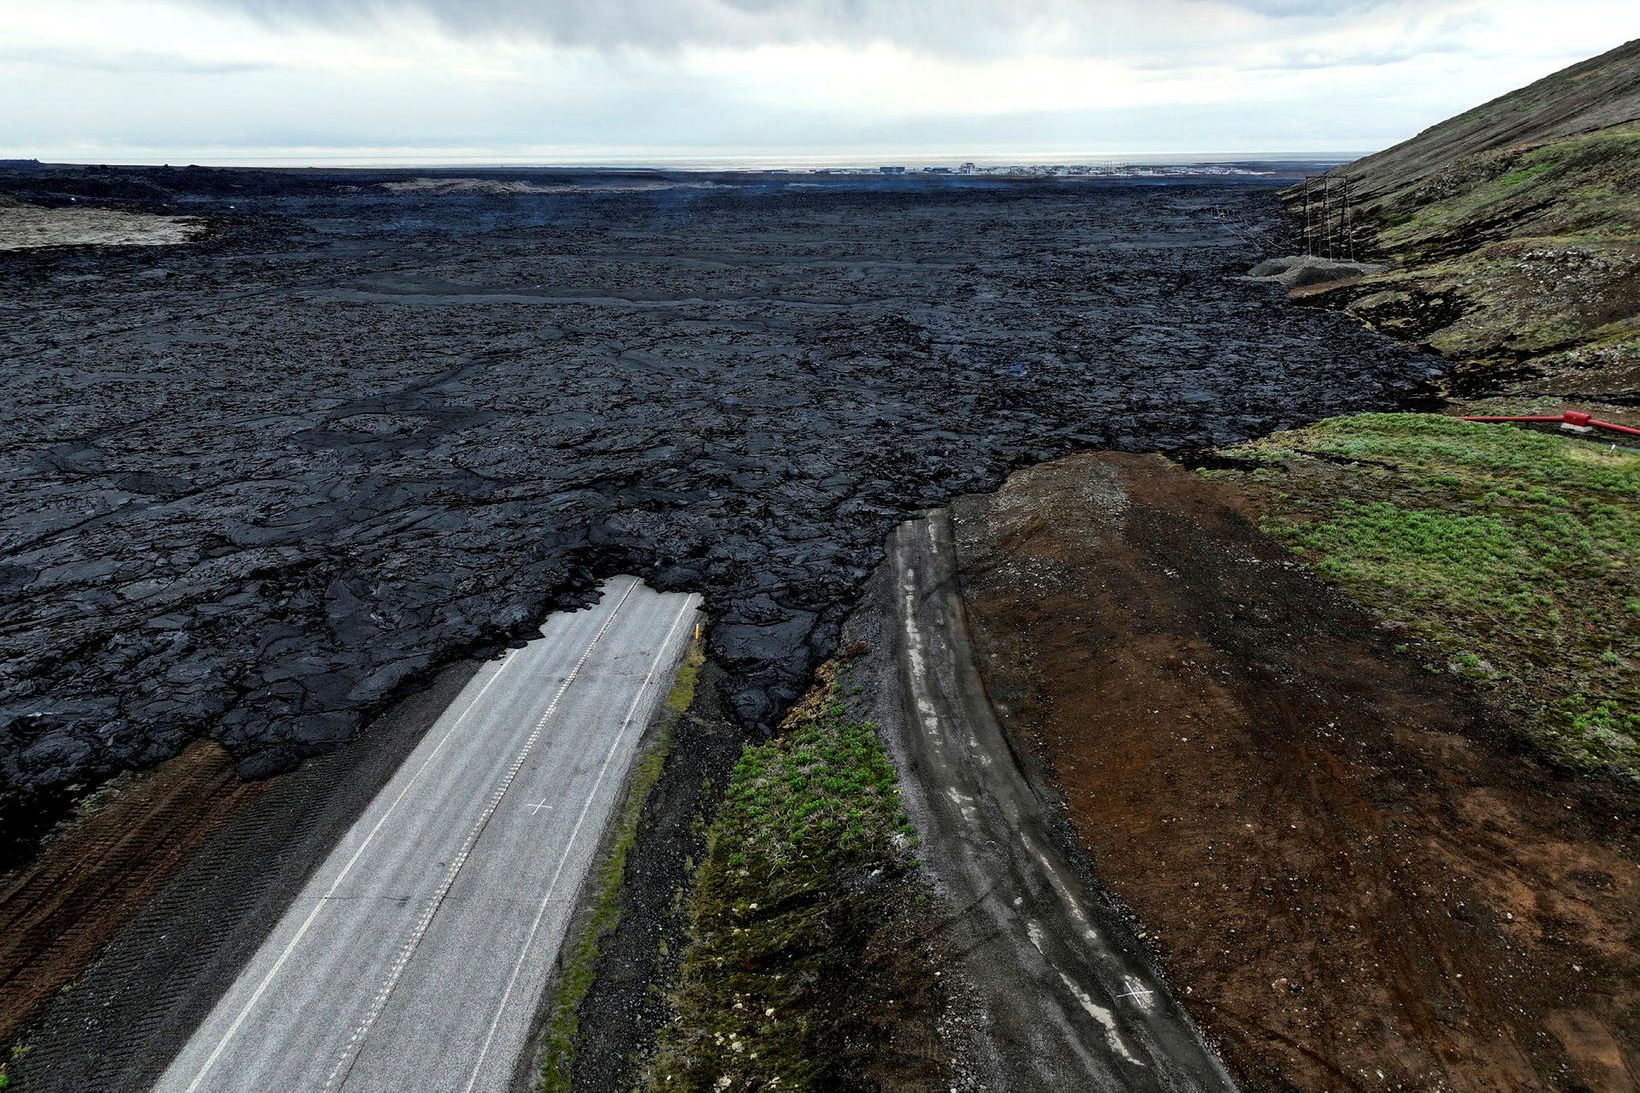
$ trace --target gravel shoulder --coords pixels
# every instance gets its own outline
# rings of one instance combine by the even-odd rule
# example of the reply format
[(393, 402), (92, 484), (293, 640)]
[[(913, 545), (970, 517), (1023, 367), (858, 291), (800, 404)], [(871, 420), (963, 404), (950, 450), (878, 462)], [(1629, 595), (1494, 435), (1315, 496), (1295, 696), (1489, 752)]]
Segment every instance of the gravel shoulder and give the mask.
[[(337, 750), (306, 763), (295, 772), (263, 782), (253, 798), (227, 816), (184, 858), (144, 905), (100, 909), (101, 922), (93, 922), (89, 908), (52, 917), (67, 929), (106, 932), (109, 941), (93, 962), (57, 963), (51, 999), (20, 1035), (26, 1049), (8, 1069), (15, 1090), (73, 1093), (91, 1089), (143, 1089), (153, 1083), (340, 837), (481, 665), (467, 660), (444, 669), (426, 690), (408, 697)], [(81, 869), (130, 871), (129, 859), (148, 864), (167, 852), (163, 839), (131, 837), (120, 841), (118, 857), (99, 861), (94, 844), (65, 839), (64, 847), (82, 848)], [(25, 959), (40, 963), (54, 959), (50, 938)]]

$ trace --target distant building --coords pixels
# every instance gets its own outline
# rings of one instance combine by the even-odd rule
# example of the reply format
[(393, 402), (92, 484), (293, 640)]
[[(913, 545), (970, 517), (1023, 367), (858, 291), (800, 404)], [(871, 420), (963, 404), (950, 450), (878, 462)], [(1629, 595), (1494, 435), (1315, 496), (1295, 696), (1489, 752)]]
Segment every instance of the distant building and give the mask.
[(973, 161), (969, 161), (962, 164), (958, 170), (959, 174), (972, 174), (977, 172), (977, 166)]
[(906, 174), (906, 167), (902, 166), (879, 166), (880, 173), (890, 175)]

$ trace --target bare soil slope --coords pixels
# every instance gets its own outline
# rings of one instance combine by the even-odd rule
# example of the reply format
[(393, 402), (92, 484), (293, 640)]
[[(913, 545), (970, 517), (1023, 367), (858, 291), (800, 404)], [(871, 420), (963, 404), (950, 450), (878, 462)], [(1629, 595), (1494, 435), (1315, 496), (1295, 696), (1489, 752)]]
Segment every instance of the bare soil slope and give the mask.
[(1640, 1080), (1640, 964), (1634, 937), (1640, 917), (1640, 840), (1634, 807), (1595, 783), (1559, 776), (1497, 747), (1498, 729), (1462, 680), (1430, 674), (1396, 650), (1396, 639), (1257, 531), (1242, 512), (1240, 494), (1154, 457), (1078, 456), (1016, 473), (997, 494), (966, 499), (954, 506), (963, 589), (988, 690), (1009, 727), (1051, 770), (1102, 881), (1133, 910), (1185, 1000), (1250, 1087), (1316, 1089), (1623, 1089)]
[(82, 806), (83, 818), (67, 826), (29, 866), (0, 879), (0, 1044), (11, 1042), (24, 1021), (59, 989), (76, 978), (117, 928), (139, 908), (189, 852), (266, 784), (241, 782), (222, 747), (202, 740), (155, 769), (118, 780)]

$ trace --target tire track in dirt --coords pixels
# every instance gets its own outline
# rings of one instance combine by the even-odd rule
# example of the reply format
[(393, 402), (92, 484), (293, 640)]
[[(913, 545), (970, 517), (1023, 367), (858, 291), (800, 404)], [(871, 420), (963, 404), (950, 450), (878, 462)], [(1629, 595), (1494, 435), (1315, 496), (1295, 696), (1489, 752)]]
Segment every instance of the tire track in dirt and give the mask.
[(1057, 803), (1038, 792), (1026, 763), (996, 719), (977, 673), (959, 599), (948, 516), (940, 510), (898, 528), (884, 569), (893, 601), (882, 610), (894, 620), (892, 687), (904, 707), (880, 719), (904, 776), (907, 807), (917, 821), (926, 862), (956, 910), (943, 926), (960, 949), (983, 1013), (977, 1023), (994, 1054), (999, 1079), (1006, 1088), (1021, 1090), (1234, 1090), (1234, 1083), (1102, 892), (1088, 884), (1056, 827)]

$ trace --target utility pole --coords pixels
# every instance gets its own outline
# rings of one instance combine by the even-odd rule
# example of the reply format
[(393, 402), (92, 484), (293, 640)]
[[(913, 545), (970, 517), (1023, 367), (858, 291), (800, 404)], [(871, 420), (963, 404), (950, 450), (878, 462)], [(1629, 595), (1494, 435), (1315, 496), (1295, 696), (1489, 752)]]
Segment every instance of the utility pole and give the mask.
[[(1333, 208), (1329, 206), (1328, 215), (1328, 258), (1334, 260), (1338, 259), (1338, 247), (1340, 239), (1341, 215), (1335, 221)], [(1335, 199), (1340, 189), (1332, 187), (1331, 192)]]
[(1342, 258), (1344, 238), (1343, 233), (1343, 208), (1342, 201), (1343, 187), (1342, 183), (1334, 189), (1340, 196), (1336, 221), (1334, 227), (1334, 252), (1331, 256), (1336, 260)]
[(1322, 175), (1323, 187), (1321, 201), (1321, 221), (1320, 226), (1326, 257), (1330, 260), (1333, 256), (1333, 239), (1331, 219), (1332, 192), (1330, 175)]
[(1345, 176), (1343, 180), (1343, 196), (1342, 221), (1345, 239), (1343, 256), (1350, 261), (1354, 261), (1354, 243), (1352, 209), (1349, 197), (1350, 183), (1349, 177)]
[(1304, 251), (1307, 257), (1312, 254), (1311, 243), (1311, 214), (1310, 191), (1311, 177), (1305, 176), (1303, 183), (1304, 229)]
[(1342, 259), (1347, 258), (1349, 242), (1347, 225), (1348, 215), (1348, 203), (1349, 181), (1347, 176), (1341, 179), (1339, 217), (1339, 252), (1338, 257)]

